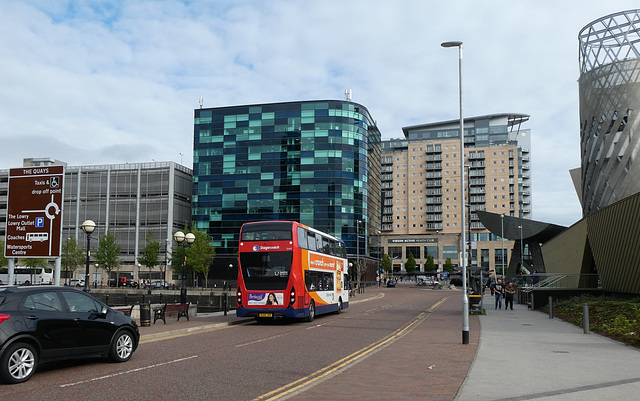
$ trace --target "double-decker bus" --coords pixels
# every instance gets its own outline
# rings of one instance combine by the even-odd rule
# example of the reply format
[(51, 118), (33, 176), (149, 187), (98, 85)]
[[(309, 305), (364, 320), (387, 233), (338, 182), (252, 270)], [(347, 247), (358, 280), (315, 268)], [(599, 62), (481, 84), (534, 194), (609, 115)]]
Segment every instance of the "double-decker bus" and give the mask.
[(303, 318), (311, 322), (317, 314), (338, 313), (349, 306), (348, 290), (346, 286), (348, 269), (344, 242), (334, 237), (299, 223), (290, 221), (264, 221), (245, 223), (241, 228), (240, 235), (237, 304), (236, 314), (240, 317), (254, 317), (258, 320), (284, 318)]

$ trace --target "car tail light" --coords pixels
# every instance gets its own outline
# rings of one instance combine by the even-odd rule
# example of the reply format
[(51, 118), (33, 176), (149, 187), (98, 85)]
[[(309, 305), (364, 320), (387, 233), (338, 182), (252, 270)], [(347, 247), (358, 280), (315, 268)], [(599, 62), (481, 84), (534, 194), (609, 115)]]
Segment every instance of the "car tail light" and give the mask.
[(294, 304), (295, 300), (295, 294), (296, 296), (295, 288), (293, 287), (291, 288), (289, 304), (290, 307)]
[(238, 307), (242, 307), (242, 292), (238, 287), (237, 292), (237, 305)]
[(0, 324), (6, 320), (8, 320), (10, 317), (10, 315), (0, 313)]

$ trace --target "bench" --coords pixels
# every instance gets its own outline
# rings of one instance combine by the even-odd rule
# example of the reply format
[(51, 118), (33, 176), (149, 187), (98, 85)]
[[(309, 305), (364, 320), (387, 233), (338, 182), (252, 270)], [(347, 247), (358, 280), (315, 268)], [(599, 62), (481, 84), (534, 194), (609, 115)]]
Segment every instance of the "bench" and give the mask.
[(189, 321), (189, 316), (188, 312), (189, 308), (189, 303), (185, 303), (181, 304), (165, 304), (160, 308), (154, 309), (154, 325), (159, 318), (166, 324), (165, 317), (166, 313), (172, 313), (177, 312), (177, 320), (179, 321), (180, 317), (185, 316)]
[(133, 305), (129, 307), (125, 306), (121, 307), (112, 307), (114, 310), (123, 312), (126, 315), (131, 316), (132, 314), (133, 309)]

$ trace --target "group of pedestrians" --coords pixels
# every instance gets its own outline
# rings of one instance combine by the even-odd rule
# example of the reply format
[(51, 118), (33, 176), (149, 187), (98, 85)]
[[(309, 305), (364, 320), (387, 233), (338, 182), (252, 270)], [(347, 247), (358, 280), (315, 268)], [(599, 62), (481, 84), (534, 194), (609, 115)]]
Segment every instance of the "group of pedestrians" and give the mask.
[(513, 308), (513, 300), (516, 290), (512, 281), (506, 287), (500, 278), (495, 283), (491, 282), (490, 284), (491, 294), (495, 296), (495, 310), (502, 310), (502, 300), (504, 297), (505, 305), (505, 311), (509, 306), (511, 311)]

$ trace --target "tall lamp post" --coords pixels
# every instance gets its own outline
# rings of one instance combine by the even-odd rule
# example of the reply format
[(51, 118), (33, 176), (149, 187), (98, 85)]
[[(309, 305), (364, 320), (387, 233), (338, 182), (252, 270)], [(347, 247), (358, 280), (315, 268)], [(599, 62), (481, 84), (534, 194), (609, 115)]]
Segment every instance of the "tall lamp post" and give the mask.
[(522, 269), (524, 268), (523, 259), (523, 238), (522, 229), (523, 229), (522, 225), (517, 226), (520, 230), (520, 263), (520, 269)]
[(463, 111), (462, 70), (463, 42), (459, 41), (451, 41), (440, 44), (443, 48), (457, 47), (459, 51), (459, 66), (458, 70), (459, 74), (459, 108), (460, 130), (460, 165), (461, 211), (461, 224), (462, 234), (461, 255), (463, 290), (462, 309), (463, 307), (462, 338), (463, 344), (469, 344), (469, 301), (467, 291), (466, 247), (465, 226), (465, 204), (464, 195), (465, 191), (464, 182), (464, 132)]
[(359, 226), (361, 222), (361, 220), (357, 220), (356, 223), (356, 230), (357, 252), (356, 272), (357, 280), (357, 292), (360, 293), (360, 275), (361, 269), (360, 260), (359, 249), (360, 251), (359, 242)]
[(504, 239), (504, 214), (505, 213), (501, 214), (501, 237), (502, 245), (501, 252), (502, 272), (502, 276), (505, 277), (505, 260)]
[(181, 287), (180, 294), (180, 303), (187, 303), (186, 273), (185, 271), (186, 265), (186, 247), (192, 244), (195, 240), (195, 235), (192, 233), (187, 233), (186, 235), (181, 231), (179, 231), (174, 234), (174, 239), (178, 245), (183, 247), (182, 273)]
[(86, 220), (81, 224), (81, 229), (85, 232), (87, 237), (86, 258), (85, 282), (83, 291), (88, 293), (90, 290), (89, 282), (90, 280), (90, 238), (95, 229), (95, 222), (91, 220)]

